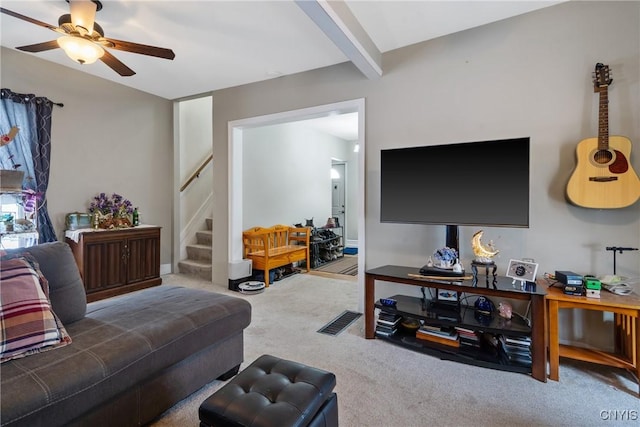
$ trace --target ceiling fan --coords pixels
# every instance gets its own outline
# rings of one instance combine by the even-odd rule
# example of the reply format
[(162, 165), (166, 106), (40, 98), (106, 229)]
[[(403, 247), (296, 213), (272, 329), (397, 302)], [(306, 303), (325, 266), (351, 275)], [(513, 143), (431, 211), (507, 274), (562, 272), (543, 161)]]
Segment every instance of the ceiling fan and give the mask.
[(95, 20), (95, 14), (102, 9), (102, 2), (95, 0), (66, 0), (70, 5), (70, 13), (60, 16), (57, 27), (0, 7), (0, 12), (54, 31), (63, 35), (56, 40), (18, 47), (16, 49), (23, 51), (36, 53), (61, 47), (69, 57), (80, 64), (90, 64), (99, 59), (108, 66), (122, 76), (133, 76), (135, 72), (111, 54), (104, 48), (108, 48), (172, 60), (176, 56), (172, 50), (163, 48), (103, 37), (105, 32)]

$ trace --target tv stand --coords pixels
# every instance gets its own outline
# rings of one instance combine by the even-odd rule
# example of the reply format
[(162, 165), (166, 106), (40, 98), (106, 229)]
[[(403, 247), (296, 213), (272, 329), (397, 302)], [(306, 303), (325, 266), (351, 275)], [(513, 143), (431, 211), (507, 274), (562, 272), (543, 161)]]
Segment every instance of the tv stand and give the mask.
[[(459, 326), (470, 329), (508, 336), (523, 336), (530, 337), (531, 365), (527, 366), (515, 364), (506, 364), (486, 359), (482, 353), (464, 352), (450, 347), (433, 344), (401, 334), (381, 338), (401, 346), (445, 359), (496, 369), (530, 374), (533, 378), (546, 383), (547, 358), (545, 340), (545, 291), (541, 289), (527, 291), (512, 286), (511, 279), (498, 276), (495, 288), (474, 287), (471, 280), (465, 280), (454, 282), (428, 280), (414, 277), (419, 274), (419, 268), (402, 266), (387, 265), (365, 271), (365, 338), (370, 339), (376, 338), (376, 321), (375, 310), (380, 309), (388, 313), (420, 319), (429, 324), (453, 326)], [(421, 298), (399, 295), (391, 297), (398, 300), (398, 307), (383, 307), (375, 301), (375, 284), (378, 280), (406, 285), (468, 293), (474, 295), (531, 301), (531, 322), (530, 326), (516, 316), (509, 322), (495, 318), (489, 323), (480, 323), (475, 317), (473, 307), (460, 306), (459, 318), (442, 320), (432, 318), (431, 313), (425, 312), (425, 304)]]

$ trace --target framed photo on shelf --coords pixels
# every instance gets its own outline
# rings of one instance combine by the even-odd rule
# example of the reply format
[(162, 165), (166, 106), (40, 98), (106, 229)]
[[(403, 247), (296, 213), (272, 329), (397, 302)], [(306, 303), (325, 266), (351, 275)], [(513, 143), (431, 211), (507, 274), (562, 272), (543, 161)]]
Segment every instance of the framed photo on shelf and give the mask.
[(537, 273), (538, 265), (537, 263), (527, 261), (510, 259), (507, 271), (506, 276), (519, 281), (535, 282), (535, 278)]
[(459, 302), (459, 292), (455, 291), (452, 291), (444, 289), (438, 289), (436, 295), (436, 302), (442, 304), (453, 305), (457, 305)]

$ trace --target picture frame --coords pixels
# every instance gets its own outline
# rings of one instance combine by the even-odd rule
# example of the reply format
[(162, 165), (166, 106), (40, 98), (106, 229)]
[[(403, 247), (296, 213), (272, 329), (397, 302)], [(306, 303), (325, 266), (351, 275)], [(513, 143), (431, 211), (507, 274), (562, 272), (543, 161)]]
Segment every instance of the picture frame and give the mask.
[(459, 292), (455, 291), (452, 291), (444, 289), (438, 289), (436, 295), (436, 302), (438, 303), (452, 305), (457, 305), (459, 302)]
[(538, 264), (534, 262), (512, 259), (510, 259), (508, 268), (507, 269), (506, 276), (515, 280), (522, 281), (531, 282), (535, 282), (535, 278), (537, 273)]

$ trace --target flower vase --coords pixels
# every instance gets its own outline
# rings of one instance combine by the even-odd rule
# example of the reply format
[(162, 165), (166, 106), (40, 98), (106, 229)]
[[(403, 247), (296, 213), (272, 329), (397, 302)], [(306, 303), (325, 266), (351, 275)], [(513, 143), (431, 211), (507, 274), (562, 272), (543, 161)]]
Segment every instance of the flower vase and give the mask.
[(460, 264), (459, 259), (456, 259), (456, 260), (452, 267), (453, 272), (457, 273), (461, 273), (463, 272), (463, 268), (461, 262)]

